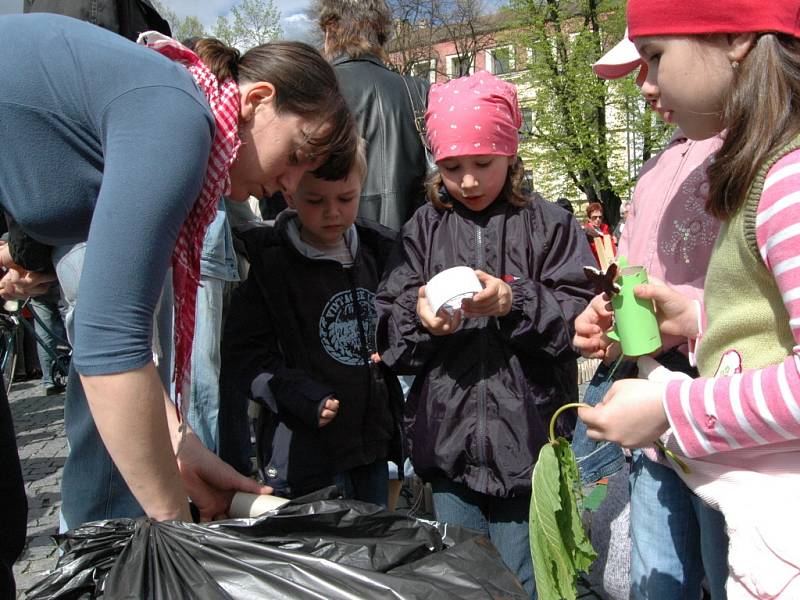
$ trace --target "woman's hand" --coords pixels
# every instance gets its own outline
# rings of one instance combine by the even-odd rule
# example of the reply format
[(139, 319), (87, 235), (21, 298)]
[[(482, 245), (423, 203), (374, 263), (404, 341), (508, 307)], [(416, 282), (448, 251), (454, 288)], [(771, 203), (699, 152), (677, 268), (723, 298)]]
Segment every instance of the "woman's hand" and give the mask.
[(190, 431), (186, 435), (177, 457), (179, 471), (187, 493), (199, 511), (202, 522), (228, 518), (228, 512), (234, 494), (239, 491), (255, 494), (269, 494), (273, 491), (271, 487), (259, 485), (256, 481), (242, 475), (203, 446), (196, 434)]
[(575, 334), (573, 340), (573, 344), (581, 353), (584, 357), (605, 359), (613, 342), (605, 333), (613, 326), (613, 312), (607, 295), (603, 293), (594, 297), (587, 307), (575, 320)]
[(417, 314), (423, 326), (433, 335), (437, 336), (448, 335), (457, 330), (461, 323), (462, 315), (462, 311), (458, 310), (451, 313), (444, 309), (440, 309), (437, 314), (433, 313), (425, 293), (426, 286), (420, 286), (418, 294), (418, 299), (416, 307)]
[(635, 448), (649, 445), (659, 438), (669, 427), (669, 422), (663, 407), (662, 398), (665, 385), (644, 380), (628, 379), (615, 382), (601, 403), (593, 407), (578, 407), (578, 415), (587, 426), (587, 434), (591, 439), (615, 442), (623, 446)]
[(635, 295), (640, 298), (655, 300), (656, 314), (659, 324), (660, 331), (665, 334), (692, 338), (696, 338), (699, 332), (698, 327), (697, 302), (657, 280), (654, 280), (650, 283), (637, 286), (634, 290)]
[(509, 313), (512, 303), (512, 289), (507, 283), (480, 270), (474, 270), (484, 289), (476, 294), (470, 299), (463, 299), (461, 307), (466, 317), (471, 318), (490, 316), (502, 317)]

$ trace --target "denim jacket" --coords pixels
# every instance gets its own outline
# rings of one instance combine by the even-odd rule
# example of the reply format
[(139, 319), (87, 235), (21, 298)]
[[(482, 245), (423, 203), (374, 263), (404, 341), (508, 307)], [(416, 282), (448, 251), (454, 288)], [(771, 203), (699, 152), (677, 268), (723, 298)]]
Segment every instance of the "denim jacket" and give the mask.
[(216, 216), (214, 220), (209, 226), (204, 237), (201, 258), (201, 275), (205, 277), (211, 277), (225, 281), (239, 281), (238, 265), (233, 243), (232, 233), (225, 209), (224, 201), (220, 199)]

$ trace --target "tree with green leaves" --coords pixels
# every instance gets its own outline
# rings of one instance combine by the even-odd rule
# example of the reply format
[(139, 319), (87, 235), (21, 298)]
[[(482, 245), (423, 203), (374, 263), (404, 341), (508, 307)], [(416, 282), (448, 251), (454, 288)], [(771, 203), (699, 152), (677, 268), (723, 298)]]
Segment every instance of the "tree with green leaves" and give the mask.
[(589, 202), (601, 202), (607, 221), (613, 225), (619, 217), (620, 198), (628, 193), (640, 163), (664, 143), (668, 134), (642, 100), (632, 77), (608, 83), (592, 73), (591, 65), (623, 36), (625, 15), (624, 4), (618, 0), (512, 0), (510, 16), (515, 24), (508, 31), (508, 39), (518, 47), (529, 49), (527, 68), (517, 83), (530, 91), (521, 95), (529, 116), (529, 134), (522, 146), (526, 161), (537, 172), (547, 171), (547, 175), (536, 178), (553, 186), (544, 193), (570, 196), (569, 188), (580, 190)]
[(229, 45), (244, 51), (252, 47), (280, 38), (282, 34), (280, 23), (281, 13), (275, 6), (272, 0), (240, 0), (232, 7), (230, 17), (220, 16), (213, 29), (213, 35)]
[(173, 39), (182, 40), (193, 37), (205, 37), (208, 35), (199, 19), (195, 16), (188, 16), (184, 18), (179, 17), (174, 11), (163, 2), (159, 0), (151, 0), (152, 4), (163, 18), (169, 23)]

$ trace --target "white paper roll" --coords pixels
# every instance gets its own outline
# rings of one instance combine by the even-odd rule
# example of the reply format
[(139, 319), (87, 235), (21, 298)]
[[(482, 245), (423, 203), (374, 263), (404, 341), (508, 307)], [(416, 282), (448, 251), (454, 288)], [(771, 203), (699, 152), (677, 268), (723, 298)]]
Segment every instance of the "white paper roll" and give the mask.
[(462, 299), (471, 298), (475, 293), (480, 292), (483, 288), (474, 270), (466, 266), (460, 266), (444, 270), (433, 277), (426, 285), (426, 296), (433, 312), (437, 313), (443, 306), (454, 311), (460, 308)]
[(234, 518), (252, 518), (257, 517), (265, 513), (279, 508), (288, 503), (289, 499), (282, 498), (267, 494), (259, 495), (241, 492), (236, 492), (232, 500), (229, 512), (229, 517)]

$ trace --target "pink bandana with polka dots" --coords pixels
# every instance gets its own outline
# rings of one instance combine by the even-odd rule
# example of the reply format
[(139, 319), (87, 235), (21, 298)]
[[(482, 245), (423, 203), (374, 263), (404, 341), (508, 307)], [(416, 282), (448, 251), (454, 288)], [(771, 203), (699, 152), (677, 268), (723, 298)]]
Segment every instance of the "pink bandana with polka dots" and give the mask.
[(437, 162), (453, 156), (482, 155), (495, 155), (512, 156), (516, 154), (518, 146), (518, 131), (522, 123), (522, 117), (518, 103), (516, 87), (512, 84), (502, 80), (487, 72), (478, 72), (472, 75), (455, 79), (443, 84), (434, 84), (430, 90), (425, 118), (431, 150)]

